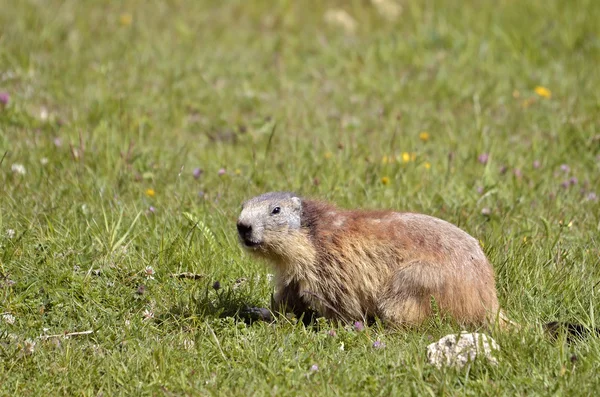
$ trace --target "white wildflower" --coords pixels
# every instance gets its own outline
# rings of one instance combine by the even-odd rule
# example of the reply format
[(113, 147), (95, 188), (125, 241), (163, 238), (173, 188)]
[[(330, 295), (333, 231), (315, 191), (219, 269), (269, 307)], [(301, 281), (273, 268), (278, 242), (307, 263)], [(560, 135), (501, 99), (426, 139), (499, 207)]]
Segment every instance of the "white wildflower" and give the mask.
[(24, 166), (22, 164), (14, 163), (16, 164), (12, 164), (11, 169), (13, 173), (22, 175), (26, 174), (26, 170)]
[(33, 354), (35, 350), (36, 342), (30, 339), (26, 339), (23, 346), (23, 354), (25, 355), (29, 355)]
[(195, 345), (195, 341), (190, 339), (185, 339), (183, 343), (185, 349), (188, 350), (193, 349)]
[(12, 239), (16, 234), (15, 230), (13, 229), (8, 229), (7, 228), (6, 233), (7, 238)]
[(325, 13), (324, 18), (326, 23), (337, 26), (343, 28), (346, 32), (351, 33), (355, 31), (357, 27), (357, 23), (351, 15), (344, 10), (340, 9), (330, 9)]
[(143, 321), (148, 320), (154, 318), (154, 313), (151, 311), (147, 309), (146, 308), (142, 314), (143, 318), (144, 317)]
[(47, 108), (46, 107), (42, 107), (40, 110), (40, 116), (39, 116), (42, 121), (47, 121), (49, 117), (49, 113)]
[(145, 276), (146, 274), (147, 279), (154, 279), (153, 274), (154, 276), (155, 272), (154, 269), (150, 266), (146, 266), (144, 272)]
[(371, 2), (375, 7), (381, 16), (391, 21), (396, 20), (402, 12), (402, 6), (395, 0), (371, 0)]
[(40, 163), (43, 165), (47, 165), (49, 163), (49, 159), (45, 157), (44, 157), (40, 159)]

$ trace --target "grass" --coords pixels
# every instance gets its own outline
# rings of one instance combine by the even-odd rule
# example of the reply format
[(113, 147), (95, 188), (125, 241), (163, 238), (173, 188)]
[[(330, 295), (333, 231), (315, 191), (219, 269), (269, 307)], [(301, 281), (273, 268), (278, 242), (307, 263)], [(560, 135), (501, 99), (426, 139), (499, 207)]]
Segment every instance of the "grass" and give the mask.
[[(557, 319), (598, 326), (600, 267), (600, 175), (600, 69), (600, 3), (590, 0), (573, 3), (558, 1), (402, 1), (402, 12), (395, 20), (384, 18), (368, 0), (308, 2), (120, 1), (28, 0), (3, 3), (0, 15), (0, 91), (10, 95), (7, 105), (0, 105), (0, 371), (0, 395), (508, 395), (593, 395), (599, 389), (600, 343), (595, 336), (576, 344), (549, 341), (539, 325)], [(308, 328), (292, 320), (247, 325), (233, 317), (244, 306), (267, 306), (272, 288), (266, 266), (245, 255), (237, 243), (234, 225), (242, 200), (270, 190), (290, 190), (350, 207), (389, 208), (429, 213), (459, 225), (479, 239), (496, 269), (500, 301), (513, 320), (529, 325), (520, 334), (493, 334), (501, 347), (499, 367), (477, 362), (465, 370), (436, 369), (426, 362), (426, 345), (458, 328), (444, 323), (411, 332), (393, 332), (374, 325), (360, 332), (324, 321)], [(355, 21), (354, 29), (323, 18), (329, 9), (344, 9)], [(40, 336), (90, 330), (94, 333), (66, 338)], [(201, 275), (196, 279), (170, 277), (183, 271)], [(372, 347), (378, 339), (385, 348)]]

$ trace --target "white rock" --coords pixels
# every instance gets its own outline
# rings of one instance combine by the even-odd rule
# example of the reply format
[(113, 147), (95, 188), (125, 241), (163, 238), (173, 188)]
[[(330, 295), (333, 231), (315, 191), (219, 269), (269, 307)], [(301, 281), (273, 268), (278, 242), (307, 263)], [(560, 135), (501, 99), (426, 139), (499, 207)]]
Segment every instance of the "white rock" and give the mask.
[(9, 313), (6, 313), (2, 314), (2, 320), (6, 323), (11, 325), (15, 323), (15, 316)]
[(490, 337), (484, 334), (474, 333), (468, 333), (464, 331), (460, 335), (452, 334), (445, 336), (438, 341), (427, 346), (427, 356), (430, 363), (438, 368), (445, 366), (454, 366), (460, 368), (464, 367), (468, 363), (474, 361), (476, 357), (484, 358), (496, 366), (498, 362), (491, 352), (499, 350), (499, 345)]

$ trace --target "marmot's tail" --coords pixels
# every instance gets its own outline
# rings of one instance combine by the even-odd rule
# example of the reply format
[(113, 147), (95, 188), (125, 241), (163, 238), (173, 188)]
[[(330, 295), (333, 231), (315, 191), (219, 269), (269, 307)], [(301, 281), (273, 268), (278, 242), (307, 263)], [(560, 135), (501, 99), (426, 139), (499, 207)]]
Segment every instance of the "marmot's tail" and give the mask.
[(554, 321), (545, 324), (544, 328), (548, 333), (552, 339), (556, 340), (562, 334), (566, 335), (567, 341), (572, 342), (583, 339), (591, 335), (600, 336), (600, 328), (595, 328), (595, 329), (587, 327), (581, 324)]

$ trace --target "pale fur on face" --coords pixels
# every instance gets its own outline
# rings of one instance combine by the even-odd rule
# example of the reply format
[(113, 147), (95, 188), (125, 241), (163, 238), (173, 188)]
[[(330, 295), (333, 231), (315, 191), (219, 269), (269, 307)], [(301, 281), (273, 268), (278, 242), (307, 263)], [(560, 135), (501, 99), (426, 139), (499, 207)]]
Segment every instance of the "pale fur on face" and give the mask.
[(238, 230), (240, 230), (240, 225), (246, 228), (243, 234), (241, 230), (239, 234), (241, 243), (248, 249), (257, 250), (261, 250), (279, 243), (275, 239), (279, 240), (287, 234), (298, 230), (301, 226), (302, 203), (300, 198), (293, 193), (283, 192), (271, 192), (252, 198), (244, 203), (238, 219)]

